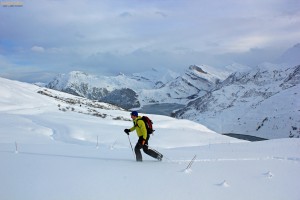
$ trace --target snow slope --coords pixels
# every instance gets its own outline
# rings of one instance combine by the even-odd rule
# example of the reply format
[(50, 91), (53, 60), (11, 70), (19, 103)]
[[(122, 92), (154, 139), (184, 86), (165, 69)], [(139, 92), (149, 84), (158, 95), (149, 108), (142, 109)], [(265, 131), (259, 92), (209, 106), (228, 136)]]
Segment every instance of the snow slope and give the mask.
[[(281, 139), (250, 143), (220, 135), (199, 124), (186, 120), (180, 120), (158, 115), (149, 115), (153, 119), (156, 132), (150, 141), (150, 145), (165, 155), (164, 159), (161, 163), (143, 154), (145, 162), (139, 163), (135, 162), (128, 138), (122, 130), (131, 126), (128, 112), (108, 104), (100, 103), (32, 85), (0, 78), (0, 199), (10, 200), (17, 199), (33, 200), (72, 199), (78, 200), (109, 199), (183, 199), (222, 199), (226, 200), (243, 199), (299, 200), (300, 196), (298, 188), (300, 157), (300, 139)], [(137, 139), (136, 134), (132, 132), (130, 139), (134, 146)], [(190, 161), (196, 154), (196, 157), (190, 168), (186, 169)]]

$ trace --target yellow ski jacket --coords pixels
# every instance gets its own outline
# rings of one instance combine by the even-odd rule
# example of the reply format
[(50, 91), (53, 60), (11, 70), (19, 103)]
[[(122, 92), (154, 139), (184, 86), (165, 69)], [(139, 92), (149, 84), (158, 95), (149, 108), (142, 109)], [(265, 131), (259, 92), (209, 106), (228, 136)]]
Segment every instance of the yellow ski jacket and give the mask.
[(146, 141), (147, 137), (147, 131), (144, 121), (143, 121), (141, 116), (139, 116), (133, 121), (134, 125), (131, 129), (130, 127), (130, 132), (136, 130), (136, 132), (139, 138), (140, 137), (142, 136), (144, 140), (145, 139)]

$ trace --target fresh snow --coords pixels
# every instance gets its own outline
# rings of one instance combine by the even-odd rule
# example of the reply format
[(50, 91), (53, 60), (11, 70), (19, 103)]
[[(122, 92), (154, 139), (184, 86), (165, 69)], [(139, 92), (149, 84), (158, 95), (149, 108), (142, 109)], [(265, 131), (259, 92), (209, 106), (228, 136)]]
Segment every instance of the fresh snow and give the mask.
[[(220, 135), (202, 125), (186, 120), (180, 120), (158, 115), (149, 115), (154, 122), (155, 133), (150, 140), (150, 146), (164, 154), (163, 162), (156, 161), (143, 153), (144, 162), (136, 163), (129, 143), (130, 139), (134, 146), (137, 140), (136, 134), (132, 133), (129, 139), (123, 129), (131, 127), (132, 123), (128, 112), (107, 104), (94, 102), (86, 99), (24, 83), (0, 78), (0, 157), (1, 161), (0, 170), (0, 199), (7, 200), (54, 200), (66, 199), (79, 200), (140, 199), (151, 200), (168, 199), (177, 200), (186, 199), (261, 200), (271, 199), (276, 200), (300, 200), (300, 194), (298, 183), (300, 179), (300, 139), (282, 139), (270, 140), (252, 143)], [(196, 157), (190, 168), (186, 168), (194, 156)]]

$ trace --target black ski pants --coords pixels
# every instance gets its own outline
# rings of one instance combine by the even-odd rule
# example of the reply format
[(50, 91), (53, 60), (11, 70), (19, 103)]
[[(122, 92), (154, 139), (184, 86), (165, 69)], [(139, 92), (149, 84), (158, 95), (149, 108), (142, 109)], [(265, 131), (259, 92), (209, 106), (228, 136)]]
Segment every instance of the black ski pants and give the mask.
[(140, 149), (144, 149), (142, 150), (148, 155), (156, 159), (160, 159), (158, 158), (162, 155), (160, 153), (151, 149), (149, 149), (148, 144), (149, 138), (150, 140), (150, 135), (148, 135), (144, 145), (142, 145), (143, 137), (141, 136), (138, 141), (135, 147), (136, 161), (142, 161), (142, 155)]

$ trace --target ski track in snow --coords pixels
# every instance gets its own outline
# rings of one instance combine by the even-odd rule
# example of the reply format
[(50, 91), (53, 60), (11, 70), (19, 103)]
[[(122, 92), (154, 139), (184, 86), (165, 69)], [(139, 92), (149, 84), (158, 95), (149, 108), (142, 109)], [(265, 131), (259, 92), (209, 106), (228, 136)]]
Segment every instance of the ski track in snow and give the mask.
[[(218, 162), (235, 161), (263, 161), (272, 160), (289, 161), (296, 162), (300, 163), (300, 158), (294, 157), (286, 157), (288, 158), (282, 157), (262, 157), (260, 158), (224, 158), (206, 159), (195, 159), (194, 162)], [(182, 159), (183, 160), (178, 159), (174, 160), (172, 159), (168, 159), (164, 162), (173, 162), (178, 163), (189, 162), (192, 160)]]
[[(239, 158), (224, 158), (204, 159), (196, 159), (192, 162), (198, 163), (197, 162), (201, 163), (202, 162), (221, 162), (240, 161), (266, 161), (270, 160), (287, 161), (293, 162), (300, 163), (300, 158), (298, 157), (281, 157), (274, 156), (267, 157), (269, 156), (265, 157), (259, 157)], [(109, 161), (119, 161), (117, 162), (126, 161), (136, 161), (133, 159), (116, 158), (100, 157), (78, 156), (74, 155), (58, 154), (44, 153), (40, 153), (25, 151), (18, 151), (17, 153), (20, 154), (36, 156), (37, 156), (60, 157), (78, 159), (91, 159)], [(154, 162), (173, 163), (180, 164), (185, 163), (189, 163), (192, 161), (189, 159), (172, 159), (165, 156), (165, 158), (161, 161), (153, 160)], [(0, 150), (1, 153), (16, 153), (15, 151)], [(151, 162), (151, 160), (144, 160), (147, 162)]]

